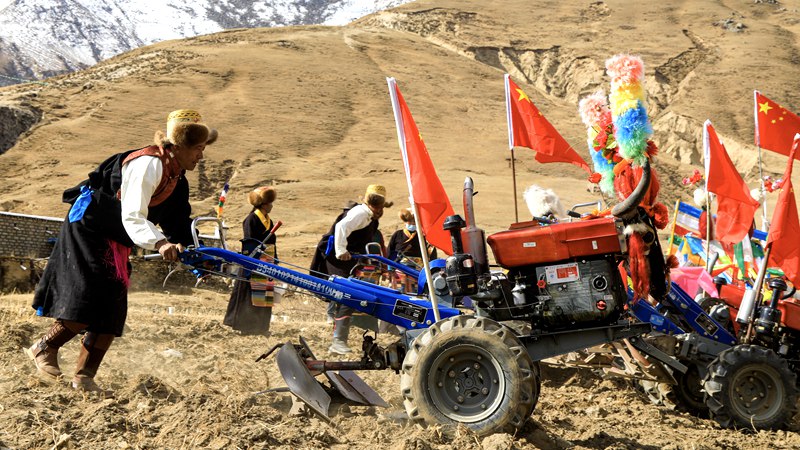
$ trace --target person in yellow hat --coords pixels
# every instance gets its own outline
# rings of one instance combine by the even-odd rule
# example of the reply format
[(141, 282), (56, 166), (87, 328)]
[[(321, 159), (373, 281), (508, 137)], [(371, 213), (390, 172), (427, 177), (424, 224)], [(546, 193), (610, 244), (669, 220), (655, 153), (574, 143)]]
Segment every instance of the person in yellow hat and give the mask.
[(203, 157), (205, 148), (216, 140), (217, 132), (202, 123), (200, 114), (192, 110), (177, 110), (168, 115), (166, 133), (157, 131), (152, 145), (116, 154), (102, 163), (80, 184), (63, 192), (63, 200), (72, 205), (34, 295), (33, 306), (39, 315), (54, 318), (54, 322), (45, 335), (25, 351), (44, 379), (59, 379), (62, 375), (58, 362), (58, 349), (80, 333), (84, 332), (72, 385), (75, 389), (110, 394), (95, 383), (94, 378), (105, 355), (115, 337), (121, 336), (127, 315), (127, 295), (130, 271), (128, 257), (134, 245), (150, 250), (157, 250), (167, 261), (177, 261), (181, 246), (191, 244), (191, 207), (189, 203), (189, 186), (184, 173), (194, 169)]
[[(367, 244), (375, 242), (382, 243), (383, 239), (378, 229), (379, 221), (386, 207), (390, 207), (392, 202), (386, 202), (386, 189), (383, 185), (372, 184), (367, 187), (362, 203), (347, 207), (336, 219), (328, 232), (322, 238), (317, 247), (311, 266), (312, 274), (319, 275), (333, 275), (348, 277), (356, 264), (350, 253), (364, 253)], [(334, 323), (333, 341), (329, 349), (330, 353), (341, 354), (351, 353), (352, 349), (347, 344), (354, 309), (332, 302), (329, 306), (329, 315), (333, 315)]]

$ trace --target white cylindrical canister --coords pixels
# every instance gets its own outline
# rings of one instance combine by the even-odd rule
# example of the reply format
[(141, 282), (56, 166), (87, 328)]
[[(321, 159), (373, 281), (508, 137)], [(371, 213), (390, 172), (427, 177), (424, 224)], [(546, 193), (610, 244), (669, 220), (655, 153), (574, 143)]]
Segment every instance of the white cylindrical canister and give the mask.
[(742, 324), (746, 324), (749, 323), (750, 317), (753, 310), (755, 303), (756, 293), (751, 287), (747, 287), (744, 294), (736, 317), (736, 321)]

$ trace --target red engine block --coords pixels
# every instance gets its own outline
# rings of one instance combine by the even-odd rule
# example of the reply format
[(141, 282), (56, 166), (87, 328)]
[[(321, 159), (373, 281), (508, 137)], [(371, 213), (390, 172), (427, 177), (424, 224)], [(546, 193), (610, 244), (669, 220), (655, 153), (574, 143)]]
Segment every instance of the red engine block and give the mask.
[(626, 251), (626, 247), (621, 222), (612, 218), (599, 218), (585, 221), (558, 223), (543, 226), (535, 221), (511, 224), (510, 230), (496, 233), (488, 237), (487, 241), (491, 248), (499, 265), (505, 268), (510, 268), (569, 260), (588, 256), (608, 254), (620, 254)]

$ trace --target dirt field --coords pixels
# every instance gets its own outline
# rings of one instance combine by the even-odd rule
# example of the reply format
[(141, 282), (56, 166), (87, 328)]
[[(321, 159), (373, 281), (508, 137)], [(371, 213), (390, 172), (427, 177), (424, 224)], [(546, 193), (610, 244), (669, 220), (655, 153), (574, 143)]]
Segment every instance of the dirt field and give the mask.
[[(44, 332), (51, 320), (37, 318), (29, 305), (31, 294), (0, 295), (0, 356), (5, 363), (0, 368), (0, 449), (167, 448), (268, 448), (507, 449), (673, 449), (800, 448), (799, 426), (787, 431), (753, 433), (718, 429), (714, 422), (653, 406), (624, 380), (599, 378), (591, 373), (559, 368), (546, 368), (540, 401), (528, 424), (515, 436), (500, 434), (479, 438), (465, 431), (448, 437), (435, 428), (424, 429), (407, 422), (398, 385), (399, 377), (392, 372), (364, 373), (364, 377), (391, 405), (389, 409), (332, 405), (333, 424), (315, 417), (289, 415), (292, 403), (288, 393), (255, 393), (284, 385), (273, 358), (256, 363), (255, 358), (275, 344), (305, 336), (318, 357), (325, 355), (330, 331), (324, 320), (324, 304), (311, 296), (289, 293), (277, 308), (271, 338), (242, 336), (220, 324), (227, 301), (227, 294), (197, 288), (190, 293), (138, 292), (131, 294), (128, 327), (124, 337), (115, 342), (97, 377), (99, 383), (116, 391), (116, 399), (103, 399), (74, 392), (65, 381), (56, 385), (40, 382), (22, 349)], [(63, 348), (59, 358), (66, 375), (71, 376), (78, 347), (77, 338)], [(351, 346), (358, 345), (358, 334), (351, 333)], [(382, 336), (384, 344), (392, 339)]]

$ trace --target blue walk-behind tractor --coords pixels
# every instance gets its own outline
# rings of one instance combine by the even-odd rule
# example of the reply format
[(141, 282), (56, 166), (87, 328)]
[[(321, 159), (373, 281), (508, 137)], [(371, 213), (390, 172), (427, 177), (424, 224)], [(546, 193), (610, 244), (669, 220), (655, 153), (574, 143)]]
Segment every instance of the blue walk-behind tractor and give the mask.
[[(739, 425), (746, 421), (758, 428), (780, 426), (791, 417), (797, 395), (793, 340), (776, 335), (774, 346), (786, 344), (790, 349), (766, 347), (762, 341), (742, 341), (675, 286), (662, 304), (654, 308), (644, 301), (631, 302), (618, 266), (628, 260), (624, 226), (643, 220), (638, 204), (649, 186), (650, 172), (646, 164), (639, 186), (629, 198), (613, 208), (611, 217), (553, 223), (543, 218), (511, 225), (510, 229), (486, 237), (474, 222), (472, 179), (466, 179), (464, 193), (465, 218), (450, 216), (444, 224), (451, 234), (454, 255), (433, 262), (430, 281), (419, 271), (373, 255), (365, 256), (418, 279), (418, 292), (409, 293), (350, 277), (333, 276), (324, 279), (220, 248), (193, 246), (180, 255), (181, 262), (200, 276), (210, 274), (245, 277), (256, 272), (334, 302), (338, 302), (401, 328), (399, 340), (385, 348), (366, 332), (359, 361), (318, 361), (305, 342), (280, 344), (261, 357), (278, 350), (277, 362), (290, 391), (317, 413), (327, 418), (333, 390), (355, 403), (386, 406), (385, 402), (355, 374), (356, 370), (393, 370), (400, 375), (400, 388), (408, 416), (414, 422), (465, 426), (481, 435), (520, 428), (535, 409), (540, 393), (539, 361), (610, 342), (626, 352), (651, 380), (681, 388), (688, 399), (702, 403), (708, 397), (713, 413), (723, 425)], [(487, 240), (501, 269), (493, 271), (487, 260)], [(439, 319), (435, 318), (430, 292), (437, 300)], [(739, 400), (741, 389), (747, 389), (747, 400)], [(324, 373), (330, 386), (316, 381)], [(573, 208), (569, 215), (581, 217)], [(736, 373), (744, 366), (744, 376)]]

